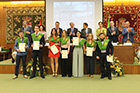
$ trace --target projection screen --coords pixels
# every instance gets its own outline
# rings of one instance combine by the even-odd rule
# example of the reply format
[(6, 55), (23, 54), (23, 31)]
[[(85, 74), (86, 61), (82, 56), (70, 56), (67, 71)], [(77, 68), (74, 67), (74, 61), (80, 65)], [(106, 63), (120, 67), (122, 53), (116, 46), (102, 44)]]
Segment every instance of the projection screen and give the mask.
[(98, 27), (98, 22), (103, 20), (103, 0), (46, 0), (45, 5), (46, 3), (46, 26), (47, 38), (48, 36), (49, 38), (51, 29), (55, 27), (55, 22), (58, 21), (60, 22), (60, 27), (64, 30), (68, 30), (66, 29), (70, 27), (69, 24), (70, 22), (74, 22), (75, 24), (75, 26), (80, 32), (83, 27), (83, 23), (85, 22), (88, 23), (90, 29), (91, 27), (92, 29), (92, 30), (95, 40), (96, 38), (96, 30)]

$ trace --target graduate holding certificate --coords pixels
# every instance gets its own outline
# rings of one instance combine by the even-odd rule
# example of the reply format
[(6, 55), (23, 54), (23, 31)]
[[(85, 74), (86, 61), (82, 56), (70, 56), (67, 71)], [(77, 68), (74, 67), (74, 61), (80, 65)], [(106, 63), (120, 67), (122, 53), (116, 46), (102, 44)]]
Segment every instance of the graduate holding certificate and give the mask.
[[(105, 76), (105, 71), (107, 75), (109, 80), (113, 80), (112, 79), (111, 75), (110, 62), (107, 61), (107, 54), (110, 58), (113, 54), (114, 49), (112, 43), (108, 40), (110, 39), (105, 39), (105, 37), (104, 33), (100, 33), (99, 36), (100, 37), (99, 41), (97, 41), (96, 51), (97, 49), (96, 54), (96, 58), (99, 59), (101, 71), (101, 78), (102, 80)], [(105, 69), (105, 65), (106, 67), (106, 72)], [(112, 51), (109, 51), (110, 50)]]
[(20, 60), (22, 57), (23, 69), (23, 76), (24, 78), (28, 78), (26, 74), (26, 64), (27, 50), (29, 47), (29, 41), (27, 37), (23, 37), (24, 35), (24, 33), (21, 29), (18, 33), (19, 35), (20, 36), (16, 39), (14, 47), (17, 52), (16, 57), (16, 63), (15, 72), (15, 76), (12, 78), (14, 79), (18, 78), (19, 70)]
[(73, 45), (79, 45), (79, 38), (77, 37), (73, 37)]
[(72, 70), (74, 78), (75, 77), (82, 77), (84, 74), (84, 58), (83, 60), (84, 56), (83, 48), (85, 48), (85, 44), (83, 44), (87, 41), (85, 39), (81, 38), (81, 32), (79, 31), (77, 31), (77, 36), (79, 39), (79, 45), (75, 45), (73, 52), (73, 70)]
[(67, 32), (65, 30), (63, 31), (62, 32), (62, 38), (61, 36), (60, 41), (61, 47), (60, 48), (61, 52), (60, 50), (61, 56), (61, 71), (62, 77), (66, 77), (68, 73), (68, 77), (71, 77), (71, 64), (69, 60), (70, 60), (68, 54), (69, 56), (70, 50), (70, 38), (71, 37), (67, 36)]
[(39, 27), (37, 24), (34, 28), (35, 33), (31, 34), (31, 42), (30, 43), (32, 48), (33, 48), (32, 52), (33, 62), (33, 75), (29, 78), (31, 79), (35, 77), (36, 75), (35, 76), (36, 72), (36, 68), (37, 60), (37, 56), (39, 59), (39, 65), (41, 76), (44, 80), (45, 76), (43, 74), (43, 65), (42, 58), (43, 54), (42, 56), (43, 52), (43, 48), (45, 44), (44, 35), (40, 33), (39, 32)]
[(96, 49), (96, 42), (97, 41), (93, 40), (93, 34), (91, 33), (89, 33), (87, 38), (86, 45), (85, 53), (86, 55), (86, 72), (88, 75), (88, 76), (92, 78), (94, 73), (95, 66), (95, 62), (94, 53)]
[[(57, 77), (58, 75), (57, 76), (58, 68), (58, 59), (60, 56), (60, 48), (59, 47), (60, 43), (60, 39), (58, 35), (57, 31), (54, 27), (51, 31), (51, 35), (52, 36), (48, 37), (49, 41), (49, 47), (48, 45), (49, 51), (49, 56), (51, 59), (51, 66), (53, 74), (52, 75), (53, 77)], [(55, 65), (54, 67), (54, 63), (55, 61)]]

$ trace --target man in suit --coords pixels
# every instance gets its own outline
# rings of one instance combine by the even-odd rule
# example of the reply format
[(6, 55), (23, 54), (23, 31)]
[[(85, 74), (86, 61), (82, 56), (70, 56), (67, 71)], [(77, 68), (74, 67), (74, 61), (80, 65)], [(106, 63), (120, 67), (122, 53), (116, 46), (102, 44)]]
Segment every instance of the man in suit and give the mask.
[[(72, 22), (70, 23), (70, 28), (67, 29), (67, 35), (70, 36), (70, 38), (72, 40), (73, 37), (76, 37), (77, 31), (78, 31), (78, 29), (74, 27), (74, 23)], [(71, 41), (71, 42), (73, 42)]]
[(123, 43), (128, 42), (134, 43), (134, 37), (133, 37), (135, 34), (134, 30), (131, 26), (130, 28), (130, 24), (128, 20), (125, 25), (127, 26), (124, 28), (123, 27), (122, 33), (123, 37), (122, 41)]
[(60, 38), (62, 34), (63, 29), (62, 31), (62, 28), (58, 27), (60, 26), (60, 24), (57, 20), (55, 24), (55, 29), (56, 29), (59, 36)]
[(27, 25), (27, 21), (23, 21), (23, 28), (22, 26), (21, 30), (24, 31), (24, 37), (28, 37), (29, 41), (31, 40), (31, 34), (34, 32), (31, 27)]
[(32, 51), (33, 63), (33, 75), (29, 78), (31, 79), (35, 77), (36, 73), (36, 69), (37, 59), (38, 56), (39, 60), (39, 65), (41, 76), (44, 80), (45, 76), (43, 74), (43, 65), (42, 58), (43, 54), (42, 56), (43, 52), (43, 48), (45, 44), (45, 42), (44, 35), (39, 32), (39, 27), (37, 24), (34, 29), (35, 31), (35, 33), (32, 33), (31, 36), (31, 42), (30, 42), (32, 49), (33, 49), (34, 46), (33, 45), (34, 41), (39, 41), (39, 50), (33, 50)]
[(96, 58), (99, 60), (100, 64), (101, 74), (101, 78), (102, 80), (105, 76), (105, 67), (106, 65), (106, 69), (107, 75), (109, 80), (113, 80), (112, 79), (111, 75), (110, 62), (107, 62), (107, 56), (106, 58), (107, 54), (110, 58), (113, 54), (114, 49), (112, 44), (109, 39), (105, 39), (105, 37), (104, 33), (100, 33), (99, 36), (100, 39), (97, 41), (96, 52)]
[(83, 23), (83, 29), (81, 31), (81, 37), (87, 39), (88, 34), (91, 33), (92, 33), (92, 29), (90, 28), (88, 28), (88, 24), (87, 23)]
[(114, 22), (112, 21), (110, 21), (110, 26), (107, 30), (107, 36), (109, 37), (110, 41), (115, 43), (118, 42), (119, 31), (117, 26), (116, 28), (114, 25)]

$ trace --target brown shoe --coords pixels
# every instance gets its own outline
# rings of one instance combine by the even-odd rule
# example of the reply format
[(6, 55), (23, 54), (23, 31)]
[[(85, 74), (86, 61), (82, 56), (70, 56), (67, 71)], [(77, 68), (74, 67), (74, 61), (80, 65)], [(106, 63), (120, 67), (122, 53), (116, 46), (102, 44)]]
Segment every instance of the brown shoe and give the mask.
[(28, 76), (26, 75), (22, 76), (26, 79), (28, 79)]
[(93, 78), (93, 75), (89, 76), (92, 78)]
[(19, 76), (15, 76), (11, 79), (17, 79), (18, 77)]

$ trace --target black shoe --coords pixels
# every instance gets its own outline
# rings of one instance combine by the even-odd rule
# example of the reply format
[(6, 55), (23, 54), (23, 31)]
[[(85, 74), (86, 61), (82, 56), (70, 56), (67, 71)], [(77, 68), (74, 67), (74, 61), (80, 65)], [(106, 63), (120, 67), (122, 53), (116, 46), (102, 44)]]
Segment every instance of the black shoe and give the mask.
[(110, 77), (107, 78), (110, 80), (112, 80), (112, 78)]
[(68, 75), (68, 77), (72, 77), (72, 75)]
[(106, 77), (102, 76), (101, 75), (101, 79), (104, 79)]
[(42, 79), (45, 79), (45, 76), (44, 75), (40, 77), (44, 78)]
[(35, 76), (31, 76), (30, 79), (36, 78), (35, 77)]
[(66, 75), (62, 75), (62, 77), (66, 77)]

